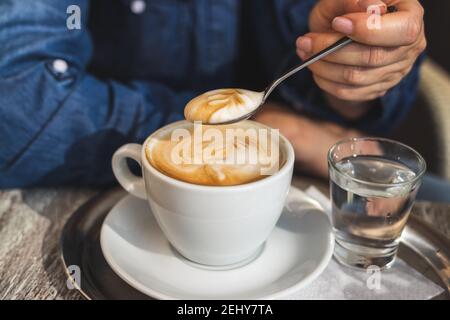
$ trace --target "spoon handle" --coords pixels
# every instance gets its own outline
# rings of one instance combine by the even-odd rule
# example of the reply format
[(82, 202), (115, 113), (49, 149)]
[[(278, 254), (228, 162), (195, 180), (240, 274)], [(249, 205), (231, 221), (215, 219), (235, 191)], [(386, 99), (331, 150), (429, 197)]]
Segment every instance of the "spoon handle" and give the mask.
[(353, 40), (347, 37), (344, 37), (336, 42), (330, 46), (319, 52), (303, 62), (303, 63), (291, 69), (280, 77), (274, 81), (265, 89), (264, 94), (263, 101), (267, 100), (266, 99), (277, 86), (286, 79), (301, 70), (316, 62), (326, 56), (353, 42)]
[[(330, 54), (353, 42), (352, 38), (344, 37), (339, 40), (333, 44), (319, 52), (303, 62), (303, 63), (291, 69), (280, 77), (274, 81), (265, 89), (263, 99), (263, 103), (266, 99), (277, 86), (286, 79), (301, 70), (316, 62), (321, 59)], [(392, 13), (397, 11), (397, 8), (394, 6), (389, 6), (387, 9), (387, 13)]]

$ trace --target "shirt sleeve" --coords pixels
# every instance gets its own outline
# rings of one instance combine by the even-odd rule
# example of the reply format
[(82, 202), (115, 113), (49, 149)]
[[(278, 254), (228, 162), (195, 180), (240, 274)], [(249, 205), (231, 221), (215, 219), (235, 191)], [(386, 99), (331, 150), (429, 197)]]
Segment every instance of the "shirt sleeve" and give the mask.
[[(37, 185), (59, 185), (63, 184), (100, 185), (111, 183), (113, 179), (110, 162), (113, 152), (121, 145), (128, 142), (140, 142), (158, 127), (182, 118), (183, 105), (195, 94), (191, 92), (174, 92), (168, 87), (158, 83), (142, 82), (121, 83), (110, 79), (98, 79), (86, 70), (92, 54), (91, 38), (86, 26), (89, 6), (89, 0), (23, 0), (19, 1), (0, 1), (0, 118), (2, 122), (0, 126), (0, 187), (19, 187)], [(81, 29), (69, 30), (66, 25), (67, 8), (74, 3), (81, 9)]]

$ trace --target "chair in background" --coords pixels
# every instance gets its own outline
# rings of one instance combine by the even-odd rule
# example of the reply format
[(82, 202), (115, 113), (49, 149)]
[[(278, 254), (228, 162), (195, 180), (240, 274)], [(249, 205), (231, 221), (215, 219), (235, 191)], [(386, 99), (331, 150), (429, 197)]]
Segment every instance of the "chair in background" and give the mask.
[(450, 76), (446, 71), (429, 59), (427, 59), (422, 66), (418, 100), (411, 113), (403, 124), (394, 133), (393, 138), (402, 141), (418, 150), (424, 157), (427, 162), (429, 172), (450, 180)]

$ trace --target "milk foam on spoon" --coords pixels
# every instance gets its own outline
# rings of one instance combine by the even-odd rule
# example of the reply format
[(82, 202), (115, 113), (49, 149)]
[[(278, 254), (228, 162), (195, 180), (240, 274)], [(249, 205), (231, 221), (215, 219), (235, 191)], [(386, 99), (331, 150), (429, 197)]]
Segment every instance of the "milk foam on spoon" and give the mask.
[(186, 106), (184, 112), (186, 119), (190, 121), (200, 121), (206, 124), (216, 124), (231, 121), (238, 119), (255, 110), (262, 104), (264, 95), (263, 92), (257, 92), (249, 90), (231, 88), (233, 89), (220, 89), (209, 91), (194, 98)]

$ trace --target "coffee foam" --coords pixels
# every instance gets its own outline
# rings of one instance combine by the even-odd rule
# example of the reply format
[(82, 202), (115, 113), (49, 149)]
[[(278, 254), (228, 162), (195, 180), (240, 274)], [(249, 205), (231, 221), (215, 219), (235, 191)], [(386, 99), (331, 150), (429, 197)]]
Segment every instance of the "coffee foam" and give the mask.
[[(181, 127), (160, 132), (153, 137), (146, 146), (146, 152), (147, 158), (152, 166), (162, 173), (175, 179), (195, 184), (214, 186), (226, 186), (243, 184), (259, 180), (277, 171), (285, 162), (284, 155), (280, 150), (278, 143), (278, 131), (271, 131), (266, 127), (246, 120), (238, 125), (216, 126), (202, 126), (202, 133), (204, 137), (213, 131), (219, 133), (224, 137), (224, 144), (205, 139), (195, 146), (195, 125), (188, 123)], [(248, 129), (252, 129), (256, 132), (261, 128), (265, 130), (268, 143), (260, 143), (251, 136)], [(184, 129), (192, 138), (174, 139), (173, 133), (180, 128)], [(231, 140), (226, 138), (227, 129), (232, 129), (234, 136)], [(255, 150), (257, 157), (252, 159), (248, 154)], [(271, 143), (276, 140), (276, 148), (274, 149), (275, 144)]]
[(186, 119), (190, 121), (201, 121), (202, 123), (211, 124), (220, 123), (235, 120), (255, 110), (262, 103), (263, 97), (263, 93), (242, 89), (219, 89), (207, 92), (191, 100), (186, 106), (184, 112)]

